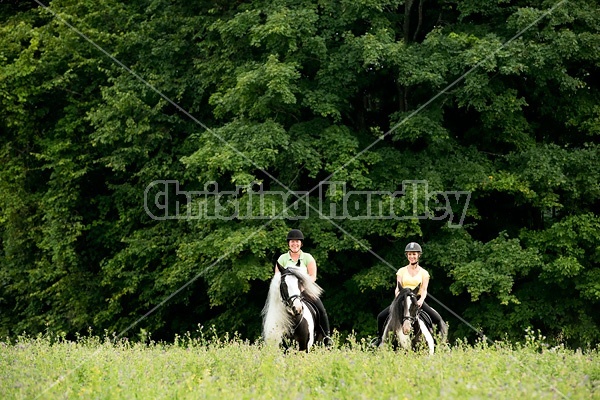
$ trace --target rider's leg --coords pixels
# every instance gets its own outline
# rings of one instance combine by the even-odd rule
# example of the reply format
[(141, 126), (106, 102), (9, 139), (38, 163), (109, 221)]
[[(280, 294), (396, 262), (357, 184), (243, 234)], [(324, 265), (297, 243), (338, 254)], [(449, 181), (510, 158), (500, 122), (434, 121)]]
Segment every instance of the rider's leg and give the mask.
[(425, 302), (424, 302), (421, 307), (431, 318), (433, 325), (437, 327), (437, 334), (441, 337), (444, 342), (447, 335), (447, 326), (445, 322), (437, 311), (431, 307)]
[(323, 332), (324, 336), (324, 344), (329, 345), (331, 344), (330, 331), (329, 321), (327, 313), (320, 298), (314, 298), (310, 300), (314, 304), (318, 311), (319, 317), (319, 324)]

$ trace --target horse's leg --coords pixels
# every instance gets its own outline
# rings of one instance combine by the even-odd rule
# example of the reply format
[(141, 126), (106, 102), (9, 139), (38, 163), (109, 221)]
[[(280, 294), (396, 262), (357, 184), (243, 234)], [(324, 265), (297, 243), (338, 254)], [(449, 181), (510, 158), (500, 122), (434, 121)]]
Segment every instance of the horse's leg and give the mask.
[(280, 345), (283, 350), (284, 354), (288, 354), (286, 353), (288, 352), (290, 347), (290, 342), (288, 342), (294, 339), (287, 334), (284, 334), (281, 338)]
[(412, 344), (411, 339), (411, 335), (405, 335), (401, 327), (399, 330), (398, 328), (397, 335), (398, 341), (401, 347), (406, 350), (411, 350), (411, 346)]
[(380, 343), (379, 347), (383, 347), (384, 343), (388, 343), (388, 342), (393, 345), (395, 350), (395, 348), (398, 340), (398, 336), (397, 332), (392, 330), (391, 324), (390, 317), (388, 317), (384, 325), (384, 326), (381, 343)]
[(389, 331), (389, 321), (385, 323), (384, 328), (382, 334), (381, 341), (379, 345), (379, 347), (381, 347), (388, 341)]
[(294, 339), (298, 342), (300, 351), (304, 351), (308, 352), (311, 344), (311, 341), (309, 325), (305, 319), (295, 328), (294, 334)]

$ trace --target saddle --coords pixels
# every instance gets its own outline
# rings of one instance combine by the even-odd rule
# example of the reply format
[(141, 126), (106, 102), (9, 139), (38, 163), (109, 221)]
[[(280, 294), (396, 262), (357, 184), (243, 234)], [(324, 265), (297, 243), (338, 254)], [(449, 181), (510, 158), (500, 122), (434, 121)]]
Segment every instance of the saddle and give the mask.
[(423, 321), (430, 332), (433, 332), (433, 322), (431, 318), (428, 313), (421, 309), (419, 309), (417, 316), (419, 318)]
[(307, 296), (302, 298), (303, 300), (309, 308), (311, 312), (315, 316), (315, 320), (318, 321), (320, 321), (320, 314), (318, 309), (311, 298)]

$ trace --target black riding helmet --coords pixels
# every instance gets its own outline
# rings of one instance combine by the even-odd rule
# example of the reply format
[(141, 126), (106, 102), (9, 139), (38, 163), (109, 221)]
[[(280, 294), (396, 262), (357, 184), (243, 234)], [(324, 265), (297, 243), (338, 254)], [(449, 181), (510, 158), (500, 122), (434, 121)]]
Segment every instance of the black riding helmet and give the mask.
[(302, 241), (304, 240), (304, 236), (302, 232), (300, 230), (296, 229), (293, 229), (288, 232), (287, 239), (285, 239), (289, 242), (291, 240), (298, 240)]

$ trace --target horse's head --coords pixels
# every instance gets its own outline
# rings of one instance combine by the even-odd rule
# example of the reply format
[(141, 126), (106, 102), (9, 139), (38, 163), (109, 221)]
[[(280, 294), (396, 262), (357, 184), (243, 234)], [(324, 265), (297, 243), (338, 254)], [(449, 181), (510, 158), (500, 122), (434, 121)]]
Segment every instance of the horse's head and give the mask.
[(281, 273), (280, 293), (283, 302), (293, 315), (298, 315), (302, 313), (302, 287), (301, 282), (295, 274), (289, 269), (284, 269), (280, 269)]
[(418, 287), (416, 289), (402, 288), (398, 295), (399, 299), (402, 305), (402, 329), (404, 334), (407, 335), (410, 333), (413, 324), (416, 320), (418, 311), (417, 297)]

